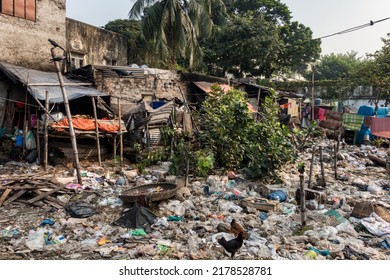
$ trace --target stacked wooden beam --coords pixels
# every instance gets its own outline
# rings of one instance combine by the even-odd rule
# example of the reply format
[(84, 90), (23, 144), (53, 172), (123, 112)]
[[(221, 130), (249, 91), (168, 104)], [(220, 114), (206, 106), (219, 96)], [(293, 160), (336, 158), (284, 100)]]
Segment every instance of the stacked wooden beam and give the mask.
[(41, 207), (48, 204), (58, 209), (62, 209), (65, 203), (55, 198), (54, 196), (60, 194), (70, 194), (73, 192), (65, 188), (65, 184), (64, 186), (54, 179), (53, 174), (45, 172), (38, 172), (34, 174), (0, 175), (0, 207), (13, 204), (23, 204)]

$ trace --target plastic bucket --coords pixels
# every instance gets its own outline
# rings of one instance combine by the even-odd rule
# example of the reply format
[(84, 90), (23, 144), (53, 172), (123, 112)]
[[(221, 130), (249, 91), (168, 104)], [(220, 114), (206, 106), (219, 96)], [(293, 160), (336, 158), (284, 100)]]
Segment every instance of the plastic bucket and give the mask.
[(277, 200), (281, 202), (282, 202), (286, 201), (287, 197), (286, 193), (282, 190), (278, 190), (273, 192), (269, 194), (268, 194), (267, 198), (271, 200)]
[(23, 145), (23, 141), (24, 137), (21, 135), (17, 135), (16, 138), (15, 145), (18, 147), (22, 147)]

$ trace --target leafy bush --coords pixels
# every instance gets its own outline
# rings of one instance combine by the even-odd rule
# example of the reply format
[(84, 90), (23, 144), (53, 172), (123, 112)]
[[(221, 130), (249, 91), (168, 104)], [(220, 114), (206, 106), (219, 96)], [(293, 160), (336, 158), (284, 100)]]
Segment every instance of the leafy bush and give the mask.
[(239, 168), (245, 157), (246, 147), (249, 142), (250, 132), (255, 123), (247, 107), (246, 100), (246, 94), (237, 90), (231, 90), (226, 93), (218, 86), (213, 86), (211, 92), (202, 105), (199, 118), (202, 129), (200, 133), (200, 142), (213, 152), (217, 164), (222, 167), (233, 168)]
[(237, 90), (231, 90), (226, 93), (219, 87), (213, 86), (212, 91), (203, 104), (200, 116), (202, 130), (200, 135), (200, 139), (203, 145), (211, 150), (218, 165), (225, 168), (244, 168), (248, 176), (254, 178), (272, 175), (282, 164), (293, 159), (293, 152), (289, 130), (284, 126), (280, 125), (278, 118), (279, 107), (275, 99), (275, 95), (273, 91), (270, 92), (270, 96), (266, 98), (261, 109), (260, 119), (256, 122), (248, 108), (247, 103), (246, 94)]
[(198, 176), (203, 177), (211, 173), (214, 168), (214, 156), (212, 152), (204, 150), (199, 150), (195, 152), (197, 163), (196, 168), (197, 166), (196, 173)]
[(250, 141), (247, 147), (246, 153), (248, 160), (245, 170), (249, 177), (262, 177), (274, 175), (276, 170), (284, 163), (294, 159), (294, 156), (291, 142), (289, 140), (291, 136), (288, 129), (283, 125), (280, 124), (277, 117), (279, 108), (275, 100), (275, 96), (272, 91), (270, 96), (265, 98), (265, 102), (262, 104), (261, 111), (261, 115), (259, 120), (253, 128), (251, 135)]

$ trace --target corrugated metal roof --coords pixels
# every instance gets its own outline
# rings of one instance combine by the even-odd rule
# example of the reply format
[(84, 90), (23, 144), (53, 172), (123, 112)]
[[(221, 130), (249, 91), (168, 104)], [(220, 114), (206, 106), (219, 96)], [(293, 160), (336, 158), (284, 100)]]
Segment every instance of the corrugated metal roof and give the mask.
[[(211, 91), (211, 87), (215, 84), (207, 82), (206, 82), (193, 82), (196, 86), (206, 93), (208, 93)], [(229, 85), (223, 84), (219, 84), (220, 87), (226, 92), (232, 89)], [(248, 108), (251, 112), (256, 113), (257, 111), (248, 101), (247, 104)]]
[[(46, 90), (49, 94), (50, 103), (63, 103), (63, 98), (57, 75), (55, 72), (45, 72), (5, 63), (0, 61), (0, 69), (13, 83), (19, 82), (28, 87), (30, 94), (36, 98), (43, 101), (45, 98)], [(86, 96), (108, 96), (108, 94), (99, 91), (92, 87), (88, 87), (80, 85), (73, 85), (81, 82), (68, 79), (64, 76), (63, 78), (68, 99), (70, 100)], [(71, 85), (65, 85), (67, 84), (73, 84)]]
[[(197, 82), (193, 82), (196, 86), (206, 93), (207, 93), (211, 92), (211, 88), (214, 84), (209, 82), (199, 81)], [(232, 88), (229, 85), (225, 84), (218, 84), (226, 93), (228, 91)]]

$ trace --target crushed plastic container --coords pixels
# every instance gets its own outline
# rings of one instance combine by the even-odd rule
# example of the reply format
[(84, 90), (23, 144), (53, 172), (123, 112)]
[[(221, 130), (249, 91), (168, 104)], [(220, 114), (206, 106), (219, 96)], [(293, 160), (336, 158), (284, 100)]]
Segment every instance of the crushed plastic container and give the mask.
[(277, 190), (267, 195), (267, 198), (273, 200), (279, 200), (277, 201), (282, 202), (286, 201), (287, 197), (286, 193), (282, 190)]

